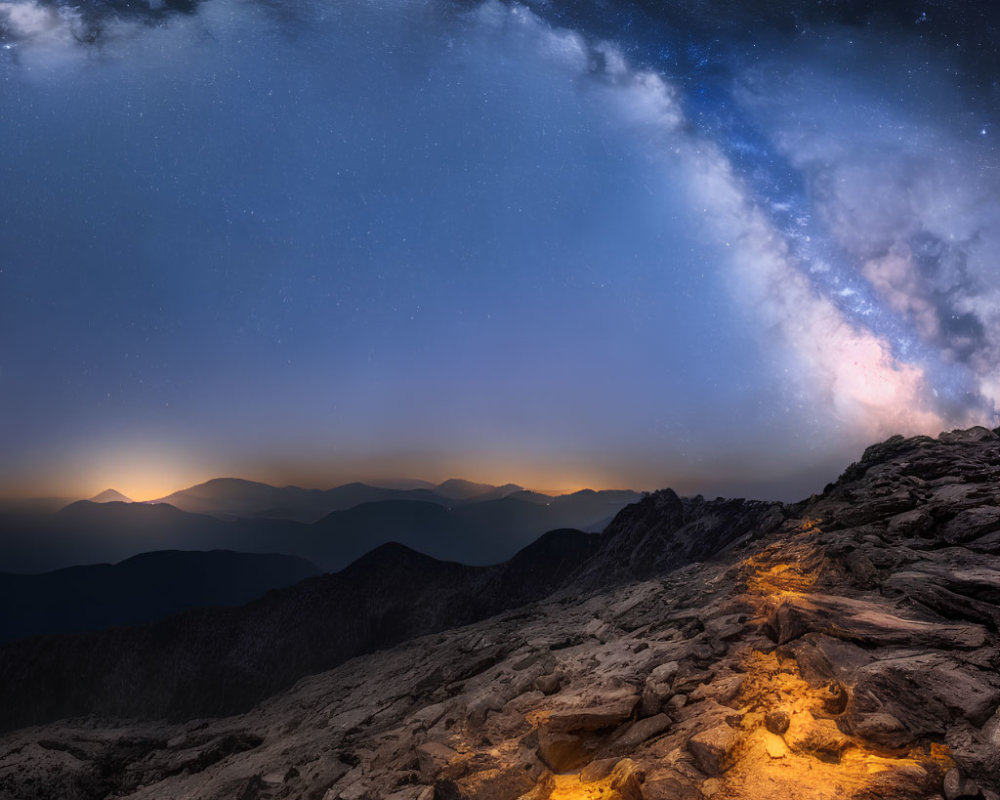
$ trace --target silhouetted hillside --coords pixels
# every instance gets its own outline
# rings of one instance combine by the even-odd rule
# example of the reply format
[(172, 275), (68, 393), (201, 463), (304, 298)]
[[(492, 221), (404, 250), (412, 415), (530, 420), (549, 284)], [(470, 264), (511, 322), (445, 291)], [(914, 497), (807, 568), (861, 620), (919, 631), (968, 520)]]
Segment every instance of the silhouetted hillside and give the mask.
[(451, 500), (426, 489), (397, 489), (376, 487), (357, 482), (343, 485), (328, 490), (308, 489), (293, 486), (277, 487), (262, 483), (234, 478), (219, 478), (173, 493), (155, 502), (169, 504), (186, 511), (213, 515), (225, 519), (250, 518), (287, 519), (307, 523), (315, 522), (333, 511), (349, 509), (361, 504), (390, 500), (412, 500), (449, 505)]
[(0, 573), (0, 642), (35, 635), (90, 631), (151, 621), (191, 608), (242, 605), (273, 589), (288, 586), (320, 573), (317, 567), (295, 556), (216, 551), (202, 552), (160, 551), (142, 554), (113, 565), (105, 564), (73, 567), (36, 575)]

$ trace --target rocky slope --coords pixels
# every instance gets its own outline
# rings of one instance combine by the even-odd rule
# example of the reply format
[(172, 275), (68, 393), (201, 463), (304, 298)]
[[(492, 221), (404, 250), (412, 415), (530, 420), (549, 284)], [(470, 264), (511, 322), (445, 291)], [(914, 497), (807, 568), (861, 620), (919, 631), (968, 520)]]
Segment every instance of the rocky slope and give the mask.
[[(318, 577), (270, 594), (242, 608), (199, 609), (146, 625), (68, 636), (35, 637), (0, 645), (0, 730), (66, 716), (93, 713), (173, 719), (237, 713), (304, 676), (326, 670), (354, 656), (396, 644), (414, 636), (467, 624), (545, 597), (568, 584), (604, 586), (631, 578), (616, 552), (621, 537), (640, 536), (628, 515), (622, 533), (602, 536), (571, 530), (551, 531), (503, 564), (484, 568), (439, 561), (396, 544), (381, 546), (337, 574)], [(676, 545), (660, 553), (661, 565), (676, 566), (720, 549), (752, 519), (772, 526), (781, 516), (775, 503), (681, 501), (671, 492), (663, 492), (640, 503), (638, 509), (652, 508), (646, 537), (661, 538), (672, 530)], [(654, 510), (667, 499), (676, 513), (668, 519)]]
[[(622, 512), (593, 552), (548, 599), (347, 661), (236, 717), (167, 724), (88, 718), (23, 729), (0, 739), (0, 796), (23, 798), (309, 798), (315, 800), (474, 798), (481, 800), (729, 798), (1000, 798), (1000, 436), (982, 428), (930, 438), (894, 439), (871, 448), (819, 497), (782, 509), (686, 502), (664, 492)], [(712, 514), (733, 522), (749, 514), (749, 526), (722, 533)], [(714, 553), (699, 545), (701, 526), (716, 539)]]

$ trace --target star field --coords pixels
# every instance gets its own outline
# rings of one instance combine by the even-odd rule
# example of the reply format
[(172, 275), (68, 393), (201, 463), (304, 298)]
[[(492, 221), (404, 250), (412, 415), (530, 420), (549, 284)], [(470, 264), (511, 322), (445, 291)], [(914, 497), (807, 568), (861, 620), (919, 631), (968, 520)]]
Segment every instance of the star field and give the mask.
[(819, 489), (875, 438), (997, 421), (1000, 353), (997, 22), (989, 4), (737, 3), (300, 2), (281, 6), (238, 0), (141, 8), (18, 2), (0, 3), (0, 327), (0, 494), (83, 493), (113, 485), (130, 495), (158, 494), (223, 473), (314, 486), (377, 476), (463, 477), (546, 487), (614, 485), (794, 499)]

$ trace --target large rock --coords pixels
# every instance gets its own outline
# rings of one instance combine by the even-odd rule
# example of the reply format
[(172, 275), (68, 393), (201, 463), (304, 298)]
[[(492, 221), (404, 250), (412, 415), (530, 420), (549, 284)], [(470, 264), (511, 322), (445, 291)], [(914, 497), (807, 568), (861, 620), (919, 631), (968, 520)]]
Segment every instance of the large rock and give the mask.
[(416, 751), (420, 773), (426, 782), (430, 782), (437, 778), (440, 774), (458, 755), (454, 749), (442, 742), (436, 741), (428, 741), (417, 746)]
[(620, 800), (642, 800), (642, 784), (645, 778), (645, 773), (637, 763), (631, 759), (626, 758), (618, 762), (610, 774), (610, 786), (612, 791), (617, 793)]
[(840, 731), (835, 722), (828, 719), (814, 719), (808, 714), (801, 718), (794, 718), (784, 736), (787, 745), (794, 751), (806, 754), (827, 762), (838, 762), (844, 752), (851, 744), (849, 739)]
[(618, 691), (604, 698), (605, 702), (597, 705), (562, 709), (550, 713), (538, 730), (539, 757), (555, 772), (563, 772), (577, 768), (591, 759), (612, 733), (633, 716), (641, 698), (630, 692)]
[(815, 632), (868, 645), (972, 649), (980, 647), (986, 642), (987, 632), (983, 626), (974, 624), (949, 624), (904, 617), (883, 603), (831, 595), (810, 594), (778, 598), (768, 618), (768, 626), (778, 644), (787, 643), (808, 633)]
[(964, 776), (959, 769), (953, 768), (946, 773), (943, 784), (943, 789), (946, 800), (975, 800), (983, 796), (976, 782)]
[(640, 700), (639, 696), (630, 692), (620, 692), (599, 704), (588, 706), (562, 709), (552, 712), (548, 717), (544, 727), (554, 731), (587, 732), (606, 730), (616, 727), (631, 718)]
[(720, 777), (732, 764), (732, 760), (738, 741), (737, 733), (727, 723), (719, 723), (705, 730), (697, 732), (688, 740), (688, 747), (698, 766), (705, 774), (711, 777)]
[(941, 735), (960, 718), (977, 727), (982, 726), (1000, 705), (1000, 674), (961, 664), (944, 653), (931, 652), (879, 660), (859, 670), (846, 720), (853, 731), (865, 725), (864, 716), (876, 713), (890, 714), (914, 736)]
[(889, 713), (873, 713), (871, 714), (856, 714), (851, 721), (850, 728), (853, 734), (878, 746), (893, 749), (903, 749), (913, 742), (914, 736), (899, 719)]
[(630, 753), (640, 745), (653, 737), (661, 734), (671, 726), (672, 722), (670, 717), (662, 713), (651, 717), (639, 720), (633, 723), (614, 739), (611, 746), (617, 751), (625, 753)]

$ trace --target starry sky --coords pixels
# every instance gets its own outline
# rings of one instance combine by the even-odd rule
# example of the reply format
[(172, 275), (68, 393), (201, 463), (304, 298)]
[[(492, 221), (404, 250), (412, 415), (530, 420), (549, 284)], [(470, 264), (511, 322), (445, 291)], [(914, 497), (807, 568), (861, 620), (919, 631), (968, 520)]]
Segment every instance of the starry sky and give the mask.
[(995, 425), (1000, 393), (1000, 28), (990, 2), (920, 3), (549, 0), (521, 3), (492, 0), (151, 0), (138, 4), (3, 1), (0, 17), (0, 494), (89, 494), (111, 485), (141, 500), (222, 474), (325, 488), (352, 479), (461, 477), (547, 489), (626, 487), (794, 500), (817, 492), (875, 439), (975, 424)]

